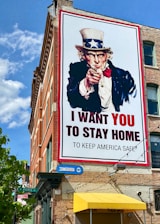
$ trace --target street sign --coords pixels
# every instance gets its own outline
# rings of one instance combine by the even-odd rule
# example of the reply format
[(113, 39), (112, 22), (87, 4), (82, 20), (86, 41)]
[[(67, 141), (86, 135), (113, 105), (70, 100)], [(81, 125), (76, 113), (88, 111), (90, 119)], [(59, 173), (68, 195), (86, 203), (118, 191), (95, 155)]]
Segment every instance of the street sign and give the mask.
[(83, 168), (81, 166), (75, 165), (61, 164), (57, 166), (56, 171), (59, 173), (68, 174), (79, 175), (83, 173)]
[(30, 188), (24, 187), (20, 187), (19, 189), (18, 187), (18, 192), (21, 193), (27, 192), (30, 193), (36, 193), (37, 192), (37, 188)]

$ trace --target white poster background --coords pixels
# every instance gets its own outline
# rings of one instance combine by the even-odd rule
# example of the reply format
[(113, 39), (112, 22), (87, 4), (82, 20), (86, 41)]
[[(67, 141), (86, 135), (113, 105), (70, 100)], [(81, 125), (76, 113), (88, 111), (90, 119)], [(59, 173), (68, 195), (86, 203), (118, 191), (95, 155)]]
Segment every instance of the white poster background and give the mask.
[[(63, 11), (61, 11), (60, 38), (60, 97), (59, 95), (60, 103), (60, 137), (59, 160), (62, 161), (86, 161), (108, 163), (123, 162), (138, 165), (148, 165), (147, 145), (146, 136), (143, 88), (142, 70), (139, 39), (139, 34), (138, 27), (130, 24), (118, 23), (111, 21), (87, 17)], [(67, 99), (67, 92), (66, 88), (68, 83), (69, 71), (69, 64), (80, 61), (78, 55), (75, 45), (82, 45), (82, 37), (79, 31), (84, 28), (93, 28), (101, 30), (104, 32), (104, 47), (111, 47), (113, 54), (112, 61), (113, 65), (129, 71), (134, 78), (137, 89), (137, 94), (135, 98), (130, 97), (130, 102), (124, 103), (119, 113), (113, 113), (118, 115), (117, 123), (114, 124), (112, 113), (100, 113), (103, 118), (103, 122), (101, 123), (94, 122), (94, 118), (92, 116), (92, 121), (89, 121), (90, 117), (90, 112), (82, 112), (81, 108), (71, 108), (71, 107)], [(118, 139), (114, 139), (112, 135), (112, 130), (114, 130), (121, 135), (127, 131), (137, 132), (139, 136), (139, 141), (129, 141)], [(134, 117), (135, 125), (132, 127), (127, 124), (122, 126), (120, 120), (123, 122), (125, 118), (127, 122), (128, 117)], [(88, 118), (86, 122), (80, 121), (80, 116), (84, 113)], [(87, 128), (88, 137), (84, 137), (84, 128)], [(107, 128), (107, 134), (105, 135), (104, 133)]]

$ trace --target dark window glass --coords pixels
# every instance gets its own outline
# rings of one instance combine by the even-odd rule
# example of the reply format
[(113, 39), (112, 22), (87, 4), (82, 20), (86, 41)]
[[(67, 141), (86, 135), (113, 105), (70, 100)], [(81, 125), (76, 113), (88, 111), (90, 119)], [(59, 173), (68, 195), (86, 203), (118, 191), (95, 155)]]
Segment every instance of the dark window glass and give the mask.
[(148, 112), (149, 114), (158, 115), (158, 102), (154, 102), (153, 100), (149, 100), (148, 98)]
[(46, 165), (46, 171), (49, 172), (51, 168), (52, 156), (52, 140), (50, 140), (48, 145), (47, 148), (47, 153), (46, 160), (47, 158)]
[(156, 211), (160, 211), (160, 190), (156, 190), (154, 191), (155, 205), (155, 209)]
[(148, 106), (148, 113), (150, 114), (157, 115), (159, 114), (158, 103), (157, 90), (157, 86), (152, 86), (154, 85), (150, 86), (148, 84), (147, 88), (147, 92)]
[(144, 54), (144, 62), (146, 65), (150, 65), (153, 66), (154, 64), (154, 53), (153, 55), (154, 44), (151, 42), (144, 42), (143, 46)]
[(160, 136), (158, 135), (151, 135), (150, 138), (151, 153), (152, 159), (152, 168), (160, 168)]

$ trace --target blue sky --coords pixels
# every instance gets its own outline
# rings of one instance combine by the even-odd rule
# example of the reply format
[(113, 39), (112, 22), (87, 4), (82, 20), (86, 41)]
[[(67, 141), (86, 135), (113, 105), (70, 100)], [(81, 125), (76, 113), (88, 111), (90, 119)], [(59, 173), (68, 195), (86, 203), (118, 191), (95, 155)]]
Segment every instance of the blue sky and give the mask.
[(16, 155), (18, 159), (25, 159), (29, 162), (30, 136), (28, 130), (28, 126), (30, 115), (30, 103), (31, 87), (33, 72), (38, 65), (39, 61), (45, 26), (47, 11), (47, 7), (53, 2), (50, 0), (26, 0), (28, 1), (18, 0), (14, 1), (6, 0), (1, 4), (0, 11), (0, 82), (0, 104), (1, 108), (0, 113), (0, 125), (3, 130), (3, 134), (5, 134), (9, 137), (10, 141), (7, 147), (11, 149), (11, 154)]
[[(30, 103), (31, 87), (33, 72), (39, 64), (39, 61), (45, 26), (47, 13), (47, 8), (52, 2), (52, 0), (18, 0), (14, 1), (8, 0), (4, 0), (0, 8), (0, 86), (0, 104), (1, 108), (0, 113), (0, 127), (2, 127), (3, 131), (9, 138), (10, 142), (7, 147), (11, 148), (11, 154), (16, 155), (18, 159), (25, 159), (29, 161), (30, 137), (28, 130), (28, 126), (30, 115)], [(160, 28), (159, 12), (160, 4), (159, 0), (136, 0), (132, 1), (124, 0), (121, 1), (117, 0), (74, 0), (74, 7), (84, 10), (121, 19), (153, 27)]]
[(90, 0), (74, 0), (75, 9), (76, 8), (78, 8), (87, 11), (93, 12), (98, 14), (107, 15), (107, 16), (116, 18), (132, 22), (138, 23), (142, 25), (145, 25), (157, 28), (160, 28), (159, 10), (160, 6), (160, 1), (158, 0), (136, 0), (132, 1), (126, 0)]

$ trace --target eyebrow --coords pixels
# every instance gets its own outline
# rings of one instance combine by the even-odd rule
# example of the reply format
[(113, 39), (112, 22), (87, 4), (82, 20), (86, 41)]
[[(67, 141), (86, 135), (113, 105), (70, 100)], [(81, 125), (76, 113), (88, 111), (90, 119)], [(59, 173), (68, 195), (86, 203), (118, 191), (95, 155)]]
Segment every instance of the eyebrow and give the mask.
[(105, 53), (104, 52), (100, 53), (87, 52), (86, 54), (89, 55), (95, 55), (93, 56), (98, 55), (96, 56), (101, 55), (105, 55)]

